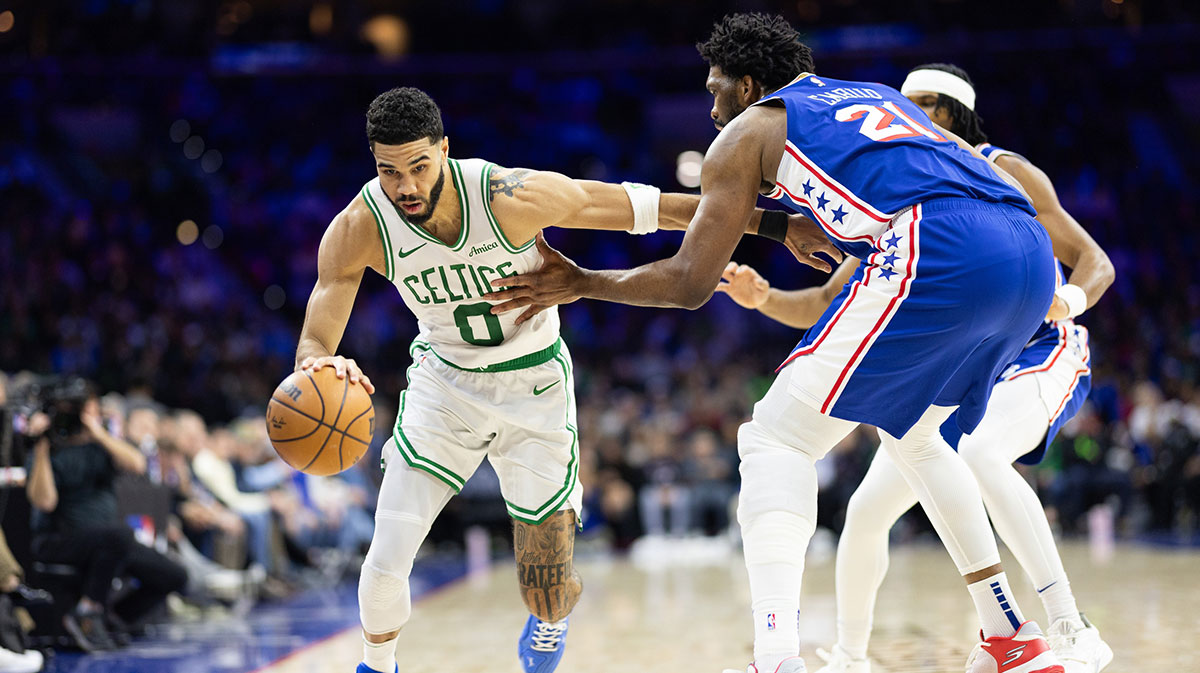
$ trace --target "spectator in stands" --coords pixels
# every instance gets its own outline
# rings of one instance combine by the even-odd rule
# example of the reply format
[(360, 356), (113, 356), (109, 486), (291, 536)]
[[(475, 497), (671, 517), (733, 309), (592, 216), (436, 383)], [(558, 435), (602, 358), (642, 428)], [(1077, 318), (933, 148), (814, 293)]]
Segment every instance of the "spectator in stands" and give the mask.
[(1095, 506), (1115, 499), (1117, 519), (1123, 517), (1131, 500), (1132, 490), (1130, 475), (1126, 472), (1113, 468), (1110, 464), (1124, 448), (1115, 444), (1111, 429), (1101, 422), (1092, 405), (1085, 405), (1071, 422), (1065, 426), (1051, 445), (1049, 455), (1050, 463), (1061, 462), (1062, 470), (1051, 486), (1050, 500), (1057, 509), (1060, 527), (1067, 534), (1084, 531), (1082, 516)]
[[(146, 459), (135, 447), (111, 435), (101, 424), (98, 399), (82, 381), (74, 381), (55, 400), (53, 423), (45, 413), (33, 414), (25, 431), (33, 445), (26, 489), (35, 511), (32, 546), (33, 557), (42, 562), (75, 566), (82, 578), (82, 595), (74, 609), (64, 617), (64, 626), (83, 650), (110, 649), (116, 647), (105, 622), (107, 616), (114, 616), (128, 624), (136, 624), (162, 603), (168, 593), (182, 589), (187, 581), (186, 571), (167, 557), (135, 541), (132, 530), (119, 519), (114, 482), (119, 472), (145, 474)], [(136, 579), (139, 586), (114, 605), (108, 605), (114, 577), (125, 573)]]
[(273, 575), (282, 571), (271, 547), (272, 523), (271, 502), (265, 494), (244, 492), (239, 488), (235, 471), (229, 459), (233, 449), (232, 438), (223, 429), (211, 437), (202, 418), (196, 412), (180, 411), (175, 414), (175, 444), (190, 461), (191, 470), (196, 482), (225, 507), (237, 514), (246, 526), (249, 563), (260, 565)]
[(649, 457), (643, 468), (645, 484), (640, 494), (640, 505), (644, 530), (649, 535), (661, 536), (668, 531), (674, 536), (684, 536), (689, 530), (689, 495), (684, 479), (684, 472), (673, 437), (668, 431), (657, 427), (649, 427), (644, 432)]
[[(9, 548), (4, 534), (0, 530), (0, 595), (0, 628), (0, 673), (35, 673), (43, 667), (43, 655), (36, 650), (26, 648), (26, 632), (33, 626), (27, 612), (22, 619), (15, 608), (36, 603), (48, 603), (51, 599), (49, 593), (28, 587), (22, 583), (23, 571)], [(4, 406), (3, 392), (0, 390), (0, 406)]]
[(707, 535), (716, 535), (726, 530), (729, 524), (730, 505), (736, 490), (733, 476), (735, 472), (736, 452), (721, 446), (718, 435), (709, 428), (701, 428), (692, 433), (689, 443), (689, 453), (684, 463), (684, 470), (690, 491), (689, 497), (692, 509), (691, 520)]

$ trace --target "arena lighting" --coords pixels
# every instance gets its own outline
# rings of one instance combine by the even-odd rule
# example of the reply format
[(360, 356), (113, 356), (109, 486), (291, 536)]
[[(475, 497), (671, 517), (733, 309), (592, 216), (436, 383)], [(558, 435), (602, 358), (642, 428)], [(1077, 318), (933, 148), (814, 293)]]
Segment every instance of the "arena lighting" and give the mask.
[(7, 11), (0, 12), (0, 33), (4, 33), (7, 32), (13, 28), (15, 23), (15, 17), (13, 11)]
[(278, 310), (284, 305), (286, 298), (286, 294), (283, 288), (277, 284), (272, 284), (265, 289), (263, 296), (264, 303), (270, 310)]
[(365, 22), (362, 27), (362, 36), (373, 45), (380, 56), (386, 59), (393, 59), (402, 56), (408, 52), (410, 39), (410, 29), (406, 20), (395, 15), (381, 14), (373, 17)]
[(222, 244), (224, 237), (223, 229), (216, 225), (210, 225), (204, 229), (201, 239), (202, 243), (209, 249), (215, 249)]
[(176, 232), (177, 239), (182, 245), (187, 246), (191, 245), (197, 240), (199, 233), (197, 224), (190, 218), (179, 223)]
[(204, 153), (205, 144), (202, 138), (198, 136), (192, 136), (184, 142), (183, 150), (185, 157), (192, 160), (199, 158)]
[(190, 123), (184, 119), (179, 119), (172, 123), (169, 133), (170, 137), (173, 142), (180, 143), (184, 142), (191, 134), (191, 130)]
[(677, 158), (676, 180), (685, 188), (693, 189), (699, 187), (701, 183), (701, 170), (704, 157), (703, 153), (693, 150), (689, 150), (680, 153)]
[(331, 32), (333, 25), (333, 11), (332, 6), (328, 3), (319, 3), (314, 5), (310, 12), (309, 21), (310, 32), (318, 36), (323, 36), (327, 35)]
[(206, 173), (213, 173), (220, 169), (223, 162), (223, 156), (218, 150), (212, 149), (208, 149), (203, 155), (201, 159), (201, 168)]

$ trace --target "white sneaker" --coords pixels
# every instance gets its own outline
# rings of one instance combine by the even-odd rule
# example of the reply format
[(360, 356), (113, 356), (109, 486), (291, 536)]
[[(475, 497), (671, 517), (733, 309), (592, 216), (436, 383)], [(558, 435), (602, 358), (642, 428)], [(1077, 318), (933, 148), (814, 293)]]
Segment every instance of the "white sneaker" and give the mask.
[[(807, 673), (806, 665), (802, 657), (790, 657), (782, 661), (773, 673)], [(744, 672), (736, 669), (725, 669), (722, 673), (761, 673), (754, 663), (748, 665)]]
[(0, 647), (0, 673), (36, 673), (42, 670), (44, 663), (42, 654), (35, 650), (28, 650), (23, 653), (17, 653)]
[(830, 652), (817, 648), (817, 655), (827, 663), (821, 668), (815, 673), (871, 673), (870, 659), (855, 659), (840, 646), (835, 644)]
[(1067, 673), (1099, 673), (1113, 660), (1113, 651), (1101, 638), (1098, 630), (1080, 613), (1080, 620), (1062, 619), (1056, 621), (1048, 629), (1046, 635), (1048, 643), (1065, 668)]

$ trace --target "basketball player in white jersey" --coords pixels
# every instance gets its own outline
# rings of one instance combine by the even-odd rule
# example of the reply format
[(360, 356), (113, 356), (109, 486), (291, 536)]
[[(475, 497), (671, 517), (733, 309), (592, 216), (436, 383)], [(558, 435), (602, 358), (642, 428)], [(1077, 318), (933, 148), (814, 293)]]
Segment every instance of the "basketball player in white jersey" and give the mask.
[[(367, 131), (378, 174), (329, 225), (318, 252), (318, 280), (309, 302), (295, 360), (299, 369), (330, 367), (373, 393), (374, 387), (355, 362), (336, 354), (364, 271), (369, 268), (392, 281), (420, 325), (394, 432), (382, 451), (385, 472), (377, 507), (375, 534), (360, 576), (359, 599), (365, 654), (357, 673), (397, 671), (395, 641), (412, 608), (408, 579), (415, 556), (435, 517), (487, 456), (499, 476), (502, 493), (514, 525), (514, 542), (521, 595), (531, 613), (519, 641), (519, 657), (526, 673), (551, 673), (562, 657), (568, 615), (582, 592), (581, 580), (572, 563), (574, 534), (582, 501), (572, 364), (553, 308), (517, 325), (516, 315), (496, 316), (484, 296), (492, 280), (537, 269), (542, 261), (533, 239), (548, 226), (649, 232), (662, 228), (685, 229), (695, 212), (700, 196), (661, 193), (651, 186), (574, 180), (557, 173), (501, 168), (480, 159), (451, 160), (438, 106), (424, 93), (413, 88), (396, 88), (377, 97), (367, 112)], [(747, 230), (783, 241), (804, 263), (830, 270), (813, 252), (823, 251), (842, 259), (819, 230), (802, 218), (762, 220), (761, 210), (747, 222)]]
[[(975, 110), (975, 90), (966, 73), (953, 65), (927, 63), (912, 70), (900, 90), (939, 124), (967, 141), (1021, 182), (1051, 237), (1057, 257), (1073, 270), (1066, 284), (1060, 285), (1049, 321), (994, 387), (982, 424), (973, 432), (957, 440), (958, 451), (973, 471), (995, 529), (1015, 555), (1042, 599), (1048, 618), (1047, 640), (1068, 673), (1098, 673), (1112, 660), (1112, 651), (1078, 610), (1044, 510), (1034, 491), (1015, 469), (1013, 462), (1037, 462), (1059, 426), (1073, 414), (1086, 396), (1089, 365), (1086, 330), (1071, 320), (1096, 302), (1114, 279), (1114, 270), (1106, 254), (1059, 202), (1050, 178), (1022, 156), (990, 146)], [(888, 566), (888, 531), (903, 513), (917, 503), (917, 498), (885, 451), (880, 450), (851, 500), (837, 556), (838, 641), (821, 673), (870, 673), (867, 651), (876, 596)], [(718, 289), (739, 304), (796, 328), (812, 326), (857, 268), (859, 261), (849, 257), (824, 286), (792, 291), (775, 289), (751, 267), (730, 262)], [(941, 429), (951, 443), (959, 436), (951, 422)]]

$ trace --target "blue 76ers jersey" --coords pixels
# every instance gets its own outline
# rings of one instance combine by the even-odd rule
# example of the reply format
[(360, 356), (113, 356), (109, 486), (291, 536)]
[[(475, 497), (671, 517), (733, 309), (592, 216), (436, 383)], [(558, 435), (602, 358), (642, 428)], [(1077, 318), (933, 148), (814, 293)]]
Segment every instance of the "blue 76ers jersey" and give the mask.
[(776, 177), (776, 187), (768, 196), (811, 218), (821, 226), (835, 246), (847, 254), (863, 259), (877, 250), (873, 242), (886, 232), (894, 216), (911, 206), (936, 198), (961, 197), (1014, 205), (1033, 215), (1037, 214), (1022, 194), (999, 178), (986, 163), (938, 133), (925, 113), (897, 91), (880, 84), (835, 80), (806, 74), (759, 102), (782, 101), (787, 111), (787, 141)]

